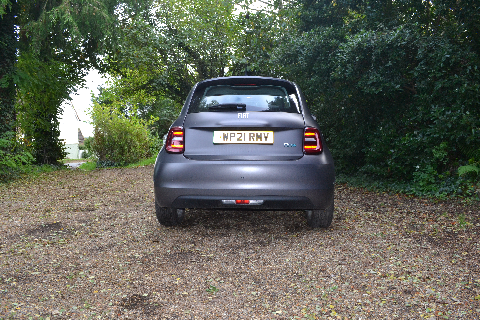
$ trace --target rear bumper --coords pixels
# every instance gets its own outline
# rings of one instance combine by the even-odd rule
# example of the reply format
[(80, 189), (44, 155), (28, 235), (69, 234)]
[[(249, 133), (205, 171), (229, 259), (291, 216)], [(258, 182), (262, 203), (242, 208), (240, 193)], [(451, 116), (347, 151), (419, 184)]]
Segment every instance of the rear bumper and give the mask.
[[(288, 210), (295, 209), (324, 209), (330, 204), (333, 197), (335, 176), (333, 162), (329, 153), (312, 156), (305, 156), (298, 160), (284, 161), (207, 161), (189, 160), (178, 154), (167, 154), (162, 150), (158, 155), (154, 173), (154, 191), (157, 204), (162, 207), (185, 208), (231, 208)], [(263, 200), (262, 205), (247, 205), (225, 204), (221, 200)]]
[[(226, 196), (180, 196), (174, 200), (171, 207), (178, 208), (215, 208), (238, 209), (261, 210), (291, 210), (310, 209), (313, 207), (313, 203), (306, 197), (276, 196), (260, 196), (235, 198)], [(261, 204), (232, 204), (237, 200), (248, 200), (253, 202), (257, 200), (261, 201)]]

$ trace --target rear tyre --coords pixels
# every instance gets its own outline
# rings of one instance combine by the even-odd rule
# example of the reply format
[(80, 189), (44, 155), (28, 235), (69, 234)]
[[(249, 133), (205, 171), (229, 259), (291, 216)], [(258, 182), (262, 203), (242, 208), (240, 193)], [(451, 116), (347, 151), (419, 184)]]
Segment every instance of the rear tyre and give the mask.
[(175, 226), (179, 224), (183, 221), (185, 212), (185, 209), (181, 209), (171, 208), (161, 207), (156, 203), (155, 202), (156, 215), (159, 222), (161, 224), (165, 226)]
[(334, 202), (332, 198), (331, 204), (324, 210), (306, 210), (305, 213), (306, 218), (308, 226), (312, 228), (327, 228), (331, 225), (333, 218), (334, 206)]

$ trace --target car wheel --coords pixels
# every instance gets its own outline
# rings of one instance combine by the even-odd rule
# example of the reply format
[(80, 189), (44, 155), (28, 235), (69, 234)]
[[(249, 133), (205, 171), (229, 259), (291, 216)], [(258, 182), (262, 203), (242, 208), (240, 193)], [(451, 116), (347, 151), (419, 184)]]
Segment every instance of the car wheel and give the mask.
[(175, 226), (181, 223), (182, 222), (184, 217), (185, 209), (181, 209), (171, 208), (160, 207), (157, 203), (155, 203), (156, 215), (159, 222), (161, 224), (165, 226)]
[(332, 201), (330, 205), (324, 210), (306, 210), (305, 213), (306, 218), (307, 222), (308, 225), (313, 228), (327, 228), (331, 225), (333, 218), (334, 206), (334, 202), (332, 198)]

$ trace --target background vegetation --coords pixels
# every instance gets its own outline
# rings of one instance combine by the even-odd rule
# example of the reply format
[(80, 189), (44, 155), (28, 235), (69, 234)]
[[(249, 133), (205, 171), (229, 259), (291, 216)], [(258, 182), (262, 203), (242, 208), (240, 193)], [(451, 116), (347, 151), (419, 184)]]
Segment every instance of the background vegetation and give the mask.
[(354, 175), (386, 182), (390, 186), (418, 194), (433, 193), (439, 196), (455, 193), (474, 193), (473, 181), (458, 176), (458, 167), (471, 163), (469, 169), (477, 168), (480, 157), (480, 111), (478, 97), (480, 80), (479, 65), (479, 4), (473, 1), (402, 1), (300, 1), (296, 9), (298, 13), (297, 29), (284, 37), (285, 41), (275, 52), (275, 61), (284, 63), (281, 74), (298, 82), (307, 95), (310, 105), (315, 111), (334, 154), (339, 173), (350, 176)]
[(94, 103), (91, 114), (94, 127), (94, 133), (93, 140), (88, 142), (89, 149), (95, 156), (100, 166), (109, 166), (126, 165), (147, 158), (151, 156), (151, 150), (150, 146), (153, 142), (147, 128), (148, 123), (134, 115), (128, 117), (121, 113), (115, 108), (109, 105), (102, 105)]
[(1, 27), (0, 88), (0, 133), (2, 157), (17, 160), (0, 162), (11, 170), (18, 167), (8, 164), (55, 163), (64, 156), (58, 130), (59, 106), (82, 81), (84, 74), (93, 67), (110, 74), (112, 81), (95, 99), (95, 103), (109, 109), (110, 115), (126, 121), (148, 121), (149, 140), (158, 142), (178, 112), (194, 82), (212, 77), (244, 74), (283, 77), (297, 82), (305, 93), (309, 106), (315, 113), (334, 156), (340, 180), (356, 181), (416, 194), (444, 197), (451, 195), (478, 196), (480, 171), (480, 108), (478, 99), (480, 88), (480, 4), (472, 0), (385, 0), (277, 0), (261, 1), (261, 8), (249, 0), (151, 0), (142, 2), (113, 0), (63, 0), (19, 1), (0, 0)]

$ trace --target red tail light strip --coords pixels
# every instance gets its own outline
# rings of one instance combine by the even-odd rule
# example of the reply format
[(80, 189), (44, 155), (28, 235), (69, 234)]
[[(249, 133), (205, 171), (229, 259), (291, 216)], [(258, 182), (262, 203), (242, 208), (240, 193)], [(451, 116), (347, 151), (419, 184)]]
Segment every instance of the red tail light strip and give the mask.
[(183, 153), (184, 151), (184, 131), (183, 127), (172, 127), (169, 131), (167, 135), (167, 138), (165, 143), (166, 151), (170, 153)]
[(322, 144), (319, 130), (313, 127), (306, 127), (304, 133), (304, 144), (303, 146), (305, 155), (306, 154), (318, 154), (322, 152), (323, 148)]

